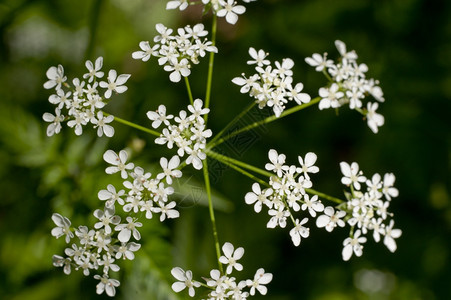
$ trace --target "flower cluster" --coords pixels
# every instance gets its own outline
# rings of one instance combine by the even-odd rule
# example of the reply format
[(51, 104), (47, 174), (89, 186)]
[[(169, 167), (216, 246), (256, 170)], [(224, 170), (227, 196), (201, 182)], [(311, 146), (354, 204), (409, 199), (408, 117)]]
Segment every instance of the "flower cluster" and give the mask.
[[(174, 144), (178, 147), (177, 154), (181, 159), (186, 153), (188, 156), (185, 163), (192, 164), (194, 168), (200, 170), (202, 167), (202, 162), (206, 157), (204, 150), (206, 146), (206, 139), (212, 136), (212, 130), (206, 129), (205, 122), (202, 116), (209, 113), (209, 108), (203, 108), (203, 101), (199, 99), (195, 99), (192, 105), (188, 105), (188, 110), (191, 114), (189, 116), (185, 110), (181, 110), (178, 116), (166, 115), (166, 106), (160, 105), (157, 111), (151, 111), (147, 112), (147, 116), (152, 121), (152, 127), (157, 128), (162, 124), (168, 126), (163, 129), (161, 136), (156, 139), (155, 143), (163, 145), (167, 144), (168, 149), (172, 149)], [(176, 123), (171, 125), (172, 118)]]
[[(202, 284), (212, 290), (208, 295), (207, 300), (245, 299), (256, 294), (256, 289), (261, 295), (266, 295), (267, 290), (266, 284), (272, 281), (272, 273), (266, 273), (263, 268), (258, 269), (254, 276), (254, 279), (241, 280), (240, 282), (236, 282), (236, 278), (231, 276), (234, 270), (243, 271), (243, 266), (238, 261), (244, 255), (244, 249), (241, 247), (235, 249), (231, 243), (227, 242), (222, 247), (223, 254), (219, 259), (226, 269), (225, 274), (219, 270), (215, 269), (210, 271), (210, 278), (204, 278), (206, 284)], [(185, 271), (179, 267), (172, 269), (171, 273), (178, 281), (173, 284), (172, 288), (175, 292), (179, 292), (187, 288), (190, 297), (195, 297), (195, 289), (201, 286), (200, 282), (193, 280), (193, 273), (189, 270)], [(249, 291), (243, 290), (250, 287)]]
[[(61, 123), (67, 121), (68, 126), (75, 129), (75, 135), (81, 135), (83, 130), (82, 127), (90, 122), (97, 129), (97, 133), (100, 138), (104, 134), (109, 137), (114, 136), (114, 129), (110, 124), (114, 118), (113, 116), (105, 116), (101, 109), (107, 104), (107, 100), (111, 97), (112, 92), (121, 93), (125, 92), (128, 88), (124, 85), (131, 75), (123, 74), (118, 76), (116, 71), (112, 69), (108, 73), (107, 81), (99, 81), (105, 74), (101, 70), (103, 63), (103, 57), (98, 57), (94, 64), (90, 60), (86, 61), (85, 65), (88, 71), (83, 77), (86, 81), (75, 78), (72, 81), (72, 86), (67, 82), (67, 78), (64, 74), (64, 69), (62, 65), (55, 66), (50, 67), (46, 73), (48, 80), (44, 85), (44, 88), (49, 89), (55, 88), (55, 93), (50, 96), (48, 101), (56, 106), (54, 115), (48, 112), (44, 113), (43, 118), (45, 121), (50, 123), (47, 129), (47, 135), (51, 136), (59, 133), (62, 127)], [(105, 89), (104, 92), (99, 91), (99, 87)], [(67, 111), (62, 114), (63, 110)]]
[[(225, 17), (226, 21), (231, 24), (235, 24), (238, 19), (238, 15), (243, 14), (246, 10), (245, 6), (240, 5), (234, 0), (201, 0), (205, 7), (204, 11), (207, 11), (211, 8), (216, 16), (221, 17)], [(166, 10), (177, 9), (177, 8), (181, 11), (185, 10), (190, 4), (196, 4), (200, 1), (178, 0), (172, 0), (167, 3)], [(243, 0), (243, 2), (248, 3), (256, 0)]]
[[(348, 213), (347, 222), (351, 227), (351, 233), (349, 238), (345, 239), (342, 255), (344, 260), (349, 260), (353, 253), (357, 256), (361, 256), (363, 247), (362, 244), (366, 242), (366, 237), (362, 236), (372, 230), (374, 241), (380, 242), (383, 235), (383, 242), (392, 253), (397, 249), (395, 239), (401, 236), (402, 232), (400, 229), (394, 229), (394, 220), (390, 217), (394, 216), (387, 211), (392, 198), (398, 196), (398, 191), (394, 186), (395, 178), (394, 174), (390, 173), (385, 174), (383, 178), (377, 173), (372, 176), (371, 179), (367, 179), (359, 169), (359, 165), (355, 162), (349, 164), (345, 162), (341, 162), (340, 167), (343, 174), (342, 181), (343, 184), (350, 187), (351, 192), (346, 195), (348, 199), (346, 206)], [(327, 218), (322, 220), (318, 219), (318, 223), (322, 225), (327, 222)], [(366, 189), (362, 188), (362, 184), (366, 184)]]
[(142, 41), (139, 45), (141, 50), (132, 53), (132, 58), (147, 61), (153, 56), (158, 58), (158, 64), (164, 66), (165, 71), (170, 72), (169, 78), (173, 82), (179, 82), (182, 76), (187, 78), (191, 73), (191, 65), (199, 63), (199, 57), (204, 57), (207, 52), (212, 52), (217, 53), (217, 49), (211, 42), (204, 38), (208, 33), (204, 28), (204, 24), (197, 24), (192, 27), (188, 25), (183, 28), (177, 28), (177, 34), (172, 35), (173, 30), (160, 23), (156, 25), (156, 29), (159, 35), (155, 36), (153, 41), (157, 44), (151, 46), (148, 41)]
[[(65, 240), (68, 245), (74, 237), (78, 237), (78, 242), (65, 249), (66, 258), (55, 254), (53, 258), (54, 266), (63, 268), (65, 274), (70, 274), (72, 266), (76, 270), (82, 269), (84, 275), (88, 276), (91, 270), (102, 269), (102, 275), (96, 274), (94, 278), (100, 280), (97, 286), (97, 293), (101, 294), (105, 291), (108, 296), (115, 296), (115, 288), (121, 283), (117, 280), (110, 278), (110, 271), (117, 272), (121, 268), (114, 262), (119, 259), (134, 260), (134, 252), (140, 249), (141, 245), (136, 242), (140, 240), (141, 236), (138, 228), (142, 227), (142, 223), (138, 221), (138, 212), (145, 212), (146, 219), (151, 219), (154, 213), (159, 214), (161, 222), (168, 218), (178, 218), (179, 212), (174, 209), (175, 201), (169, 202), (168, 196), (174, 193), (173, 188), (165, 185), (164, 180), (168, 184), (172, 184), (172, 177), (178, 178), (182, 176), (181, 170), (176, 170), (180, 162), (178, 156), (174, 156), (169, 161), (165, 158), (161, 158), (160, 163), (163, 171), (152, 178), (150, 173), (132, 163), (127, 163), (128, 154), (123, 150), (118, 154), (111, 150), (107, 150), (104, 155), (104, 160), (113, 166), (106, 167), (106, 174), (120, 172), (122, 179), (130, 179), (123, 182), (125, 189), (117, 191), (113, 185), (108, 185), (107, 189), (99, 191), (98, 196), (101, 201), (106, 201), (104, 209), (98, 209), (94, 211), (94, 216), (99, 220), (94, 225), (94, 229), (90, 229), (86, 226), (80, 226), (76, 229), (71, 228), (71, 223), (69, 219), (56, 213), (51, 216), (57, 227), (53, 228), (51, 232), (53, 236), (57, 238), (65, 235)], [(122, 206), (123, 211), (129, 214), (121, 224), (121, 216), (116, 214), (116, 203)], [(131, 241), (132, 237), (135, 241)]]
[(305, 93), (300, 93), (303, 89), (303, 83), (298, 83), (293, 86), (293, 73), (292, 69), (294, 65), (294, 61), (289, 58), (282, 59), (282, 62), (275, 62), (275, 67), (271, 66), (271, 62), (265, 58), (269, 55), (263, 50), (257, 51), (251, 47), (249, 53), (252, 59), (247, 62), (250, 65), (256, 64), (255, 69), (257, 73), (248, 77), (244, 74), (240, 77), (236, 77), (231, 81), (241, 87), (240, 92), (247, 93), (254, 98), (260, 109), (267, 106), (272, 108), (277, 118), (284, 111), (286, 103), (293, 100), (300, 105), (304, 103), (308, 103), (311, 99), (309, 95)]
[(309, 236), (309, 229), (305, 225), (309, 219), (305, 217), (301, 220), (295, 219), (292, 212), (307, 211), (314, 218), (318, 212), (324, 211), (324, 206), (317, 195), (311, 196), (305, 191), (313, 186), (309, 173), (317, 173), (320, 169), (315, 164), (317, 157), (313, 152), (308, 152), (304, 158), (300, 156), (298, 158), (300, 166), (286, 164), (286, 156), (283, 154), (278, 154), (276, 150), (271, 149), (268, 154), (270, 162), (265, 165), (266, 170), (276, 173), (269, 180), (269, 187), (262, 190), (258, 183), (252, 184), (252, 192), (248, 192), (245, 196), (245, 201), (247, 204), (254, 205), (255, 212), (259, 213), (264, 205), (268, 207), (268, 213), (271, 218), (267, 224), (267, 228), (274, 228), (278, 226), (285, 228), (287, 224), (287, 218), (291, 218), (293, 222), (293, 228), (289, 231), (294, 245), (298, 246), (301, 241), (301, 237), (305, 238)]
[(367, 95), (371, 95), (375, 99), (380, 102), (384, 102), (383, 93), (378, 81), (373, 79), (367, 79), (365, 74), (368, 70), (367, 64), (357, 64), (357, 53), (353, 50), (348, 52), (346, 46), (342, 41), (336, 40), (335, 44), (341, 56), (337, 63), (327, 58), (327, 52), (322, 55), (316, 53), (304, 60), (311, 66), (315, 68), (316, 71), (324, 73), (326, 77), (330, 79), (330, 86), (319, 88), (319, 95), (322, 99), (319, 103), (319, 109), (338, 108), (349, 103), (349, 108), (357, 110), (366, 116), (368, 125), (374, 133), (378, 133), (378, 128), (384, 124), (384, 117), (376, 112), (378, 106), (378, 102), (367, 102), (366, 109), (362, 109), (363, 105), (363, 101)]

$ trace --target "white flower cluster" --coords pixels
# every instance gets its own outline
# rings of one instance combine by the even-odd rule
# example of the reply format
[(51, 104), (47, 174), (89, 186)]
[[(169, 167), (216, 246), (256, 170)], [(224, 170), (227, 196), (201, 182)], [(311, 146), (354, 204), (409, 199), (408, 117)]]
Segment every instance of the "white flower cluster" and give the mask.
[(291, 70), (294, 65), (294, 61), (289, 58), (283, 59), (281, 63), (276, 61), (274, 67), (270, 66), (271, 62), (265, 58), (269, 55), (263, 50), (257, 51), (251, 47), (249, 53), (252, 59), (246, 63), (250, 65), (256, 64), (255, 69), (257, 73), (247, 78), (243, 72), (242, 77), (236, 77), (231, 81), (241, 87), (240, 92), (247, 93), (254, 98), (260, 109), (267, 106), (272, 108), (277, 118), (284, 111), (286, 103), (293, 100), (300, 105), (304, 103), (308, 103), (311, 99), (309, 95), (305, 93), (300, 93), (303, 89), (303, 83), (298, 83), (293, 86), (293, 71)]
[[(204, 11), (208, 11), (211, 7), (214, 14), (220, 17), (225, 17), (226, 21), (231, 24), (235, 24), (238, 20), (238, 15), (242, 14), (247, 10), (243, 5), (238, 5), (237, 1), (233, 0), (201, 0), (205, 7)], [(179, 0), (172, 0), (167, 3), (166, 10), (179, 8), (180, 12), (184, 10), (190, 5), (199, 3), (199, 1)], [(242, 0), (246, 3), (249, 3), (256, 0)]]
[[(394, 229), (394, 220), (390, 217), (394, 216), (387, 211), (392, 198), (398, 196), (398, 190), (394, 187), (395, 177), (391, 172), (384, 175), (383, 180), (379, 174), (374, 174), (371, 179), (367, 179), (359, 169), (359, 165), (355, 162), (349, 164), (341, 161), (340, 166), (343, 176), (341, 182), (351, 188), (351, 193), (347, 194), (348, 199), (347, 206), (347, 222), (352, 228), (350, 236), (343, 243), (344, 246), (342, 254), (344, 260), (349, 260), (353, 253), (357, 256), (361, 256), (363, 247), (362, 244), (366, 242), (366, 237), (362, 236), (372, 230), (374, 241), (380, 242), (383, 235), (383, 242), (391, 252), (395, 252), (397, 247), (395, 239), (400, 237), (403, 232), (399, 229)], [(323, 217), (321, 221), (318, 217), (318, 223), (323, 224), (327, 222), (327, 217)], [(366, 189), (362, 189), (362, 184), (366, 184)]]
[(324, 206), (317, 195), (311, 196), (304, 189), (311, 188), (313, 184), (308, 173), (317, 173), (320, 169), (315, 164), (317, 157), (313, 152), (308, 152), (304, 158), (298, 157), (300, 166), (286, 164), (286, 156), (283, 154), (278, 154), (276, 150), (271, 149), (268, 154), (270, 162), (265, 165), (266, 169), (277, 174), (269, 178), (269, 187), (262, 190), (258, 183), (254, 183), (252, 187), (252, 192), (248, 192), (245, 196), (245, 201), (247, 204), (254, 205), (255, 212), (259, 213), (264, 205), (268, 207), (268, 213), (271, 218), (267, 224), (267, 228), (274, 228), (278, 226), (285, 228), (287, 224), (287, 218), (291, 218), (293, 222), (293, 227), (290, 231), (290, 235), (295, 246), (299, 245), (301, 241), (301, 237), (306, 239), (309, 235), (309, 229), (305, 225), (309, 219), (305, 217), (301, 220), (295, 219), (291, 211), (297, 212), (301, 211), (307, 211), (312, 217), (316, 217), (317, 213), (324, 211)]
[[(185, 110), (181, 110), (178, 116), (166, 115), (166, 106), (160, 105), (157, 111), (151, 111), (147, 112), (147, 116), (152, 121), (152, 127), (157, 128), (162, 124), (168, 126), (163, 129), (161, 136), (155, 139), (155, 143), (162, 145), (167, 144), (168, 149), (172, 149), (174, 144), (178, 147), (177, 154), (180, 158), (184, 157), (185, 152), (188, 156), (185, 163), (192, 164), (194, 168), (198, 170), (202, 169), (202, 162), (206, 157), (204, 150), (206, 146), (206, 139), (212, 136), (212, 130), (206, 129), (205, 122), (202, 116), (209, 113), (209, 108), (203, 108), (203, 101), (199, 99), (195, 99), (192, 105), (188, 105), (188, 110), (191, 114), (189, 116)], [(172, 118), (176, 123), (171, 125)]]
[[(203, 278), (206, 282), (205, 286), (212, 290), (208, 295), (208, 300), (219, 300), (232, 299), (237, 300), (246, 299), (250, 296), (254, 296), (257, 290), (261, 295), (266, 295), (267, 291), (265, 284), (270, 283), (273, 277), (271, 273), (266, 273), (263, 268), (258, 269), (254, 276), (254, 279), (241, 280), (240, 282), (236, 282), (236, 278), (231, 276), (233, 270), (242, 271), (244, 267), (238, 261), (244, 255), (244, 249), (241, 247), (235, 249), (231, 243), (227, 242), (223, 245), (222, 250), (224, 255), (219, 258), (220, 262), (226, 267), (226, 271), (224, 275), (220, 270), (214, 269), (210, 271), (211, 278)], [(187, 288), (190, 297), (195, 297), (195, 289), (201, 286), (200, 282), (193, 280), (193, 273), (189, 270), (185, 271), (179, 267), (172, 269), (171, 273), (178, 281), (173, 284), (172, 288), (175, 292), (179, 292)], [(245, 291), (244, 288), (250, 288), (249, 291)]]
[(366, 117), (368, 125), (374, 133), (378, 133), (378, 128), (384, 124), (384, 117), (376, 112), (378, 106), (378, 102), (367, 102), (366, 110), (362, 110), (363, 104), (362, 102), (368, 94), (380, 102), (384, 102), (383, 92), (379, 85), (379, 81), (372, 79), (367, 79), (365, 74), (368, 70), (367, 64), (357, 64), (357, 53), (353, 50), (348, 52), (345, 43), (336, 39), (335, 44), (341, 56), (337, 64), (327, 58), (327, 52), (322, 55), (315, 53), (312, 57), (308, 57), (304, 60), (317, 71), (322, 72), (330, 79), (331, 83), (328, 87), (323, 87), (319, 89), (319, 95), (322, 99), (319, 103), (319, 109), (338, 108), (348, 103), (350, 109), (354, 109), (364, 114)]
[(144, 61), (148, 61), (152, 56), (157, 57), (159, 65), (164, 65), (164, 71), (171, 72), (169, 77), (172, 82), (179, 82), (182, 76), (187, 78), (191, 73), (191, 65), (199, 63), (199, 57), (204, 57), (207, 51), (217, 53), (217, 48), (208, 39), (204, 38), (208, 33), (204, 28), (204, 24), (197, 24), (192, 27), (188, 25), (183, 28), (177, 28), (177, 35), (172, 35), (173, 30), (160, 23), (156, 25), (156, 29), (159, 35), (155, 36), (153, 41), (157, 44), (150, 46), (149, 41), (142, 41), (139, 45), (141, 50), (132, 53), (132, 57)]
[[(172, 187), (166, 186), (163, 180), (168, 184), (172, 184), (172, 177), (178, 178), (182, 176), (181, 171), (176, 169), (180, 161), (178, 156), (174, 156), (169, 161), (165, 158), (161, 158), (160, 162), (163, 172), (157, 174), (155, 178), (151, 178), (151, 173), (147, 173), (140, 167), (135, 167), (133, 163), (127, 163), (128, 156), (125, 150), (121, 150), (118, 154), (111, 150), (107, 150), (104, 155), (104, 160), (113, 166), (106, 167), (106, 174), (113, 174), (120, 171), (122, 179), (132, 179), (124, 181), (125, 190), (116, 191), (115, 187), (110, 184), (106, 190), (99, 191), (98, 195), (99, 199), (105, 202), (104, 210), (98, 209), (94, 211), (94, 216), (99, 220), (94, 225), (94, 229), (90, 229), (86, 226), (80, 226), (76, 229), (71, 228), (71, 223), (69, 219), (56, 213), (51, 216), (57, 227), (52, 229), (51, 234), (57, 238), (64, 236), (68, 245), (76, 235), (78, 242), (65, 249), (66, 258), (55, 254), (53, 258), (54, 266), (63, 268), (65, 274), (70, 274), (72, 266), (75, 270), (83, 270), (83, 275), (88, 276), (91, 270), (102, 269), (102, 277), (98, 274), (93, 276), (100, 281), (97, 286), (97, 293), (101, 294), (105, 291), (108, 296), (115, 296), (115, 288), (121, 283), (117, 280), (110, 278), (109, 271), (117, 272), (120, 268), (114, 261), (118, 259), (134, 260), (134, 252), (140, 249), (141, 245), (135, 241), (140, 241), (141, 235), (138, 229), (142, 224), (136, 215), (140, 212), (145, 212), (146, 219), (152, 219), (153, 213), (160, 214), (160, 222), (168, 218), (177, 218), (180, 213), (174, 209), (175, 201), (169, 202), (167, 197), (175, 192)], [(129, 214), (121, 224), (121, 216), (115, 214), (116, 210), (115, 202), (123, 207), (123, 211)], [(130, 241), (133, 236), (134, 241)]]
[[(110, 124), (114, 118), (113, 116), (105, 116), (101, 110), (105, 106), (113, 91), (117, 93), (123, 93), (128, 89), (124, 85), (131, 75), (123, 74), (118, 76), (116, 71), (112, 69), (108, 74), (107, 81), (97, 81), (103, 77), (105, 72), (101, 71), (103, 63), (103, 57), (98, 57), (94, 64), (90, 60), (86, 61), (85, 65), (89, 72), (82, 76), (87, 82), (75, 77), (72, 81), (72, 86), (66, 82), (67, 78), (64, 74), (64, 69), (62, 65), (55, 66), (50, 67), (46, 73), (48, 80), (44, 85), (44, 88), (49, 89), (55, 88), (55, 93), (50, 96), (48, 101), (56, 106), (54, 115), (47, 112), (43, 114), (43, 120), (50, 123), (47, 129), (47, 135), (51, 136), (59, 133), (62, 127), (61, 123), (66, 120), (68, 126), (75, 129), (75, 135), (81, 135), (83, 130), (81, 127), (89, 123), (93, 124), (97, 131), (99, 138), (104, 134), (109, 137), (114, 136), (114, 129)], [(105, 89), (102, 97), (99, 88)], [(66, 110), (67, 117), (62, 114), (62, 110)], [(66, 87), (69, 91), (65, 91), (62, 87)]]

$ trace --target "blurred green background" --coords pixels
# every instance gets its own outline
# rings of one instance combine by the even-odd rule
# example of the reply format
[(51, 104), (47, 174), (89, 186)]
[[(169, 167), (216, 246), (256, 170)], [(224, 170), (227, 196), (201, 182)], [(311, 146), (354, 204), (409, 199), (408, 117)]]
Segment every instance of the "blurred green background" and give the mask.
[[(384, 245), (369, 241), (365, 246), (363, 257), (346, 262), (341, 261), (341, 249), (348, 230), (337, 230), (330, 234), (312, 227), (310, 236), (298, 248), (292, 245), (287, 229), (266, 230), (267, 214), (256, 215), (251, 207), (244, 204), (244, 194), (250, 190), (253, 181), (211, 162), (212, 181), (218, 196), (218, 227), (220, 239), (245, 248), (243, 279), (250, 278), (259, 266), (275, 275), (266, 299), (451, 299), (450, 111), (451, 83), (451, 2), (419, 0), (260, 0), (247, 6), (248, 10), (235, 27), (220, 21), (210, 120), (210, 128), (216, 133), (251, 101), (230, 82), (233, 77), (253, 71), (246, 63), (248, 47), (266, 49), (272, 61), (288, 57), (295, 61), (294, 80), (303, 82), (307, 92), (315, 96), (325, 79), (305, 63), (304, 58), (316, 52), (328, 52), (331, 58), (338, 57), (333, 41), (341, 38), (369, 67), (368, 76), (379, 79), (386, 98), (380, 109), (387, 122), (375, 136), (357, 113), (342, 109), (338, 118), (334, 112), (311, 108), (252, 132), (249, 144), (220, 148), (222, 152), (261, 167), (266, 163), (268, 148), (275, 148), (287, 155), (289, 162), (295, 163), (297, 156), (310, 151), (317, 153), (320, 173), (313, 177), (316, 190), (340, 197), (342, 192), (338, 162), (357, 161), (366, 174), (394, 172), (400, 196), (391, 203), (397, 226), (403, 230), (396, 254), (391, 254)], [(54, 110), (47, 100), (50, 93), (44, 90), (45, 73), (50, 66), (63, 64), (68, 78), (82, 77), (85, 60), (104, 56), (104, 71), (114, 67), (118, 72), (131, 74), (126, 93), (115, 96), (106, 111), (145, 126), (151, 126), (144, 113), (164, 103), (173, 114), (188, 104), (184, 84), (172, 84), (153, 58), (148, 64), (130, 58), (141, 40), (151, 40), (155, 34), (155, 24), (160, 22), (173, 28), (200, 22), (201, 14), (197, 8), (183, 12), (163, 10), (167, 1), (145, 0), (3, 0), (0, 4), (0, 187), (0, 299), (78, 299), (103, 298), (95, 294), (96, 280), (76, 272), (68, 276), (52, 266), (51, 255), (64, 253), (64, 241), (51, 238), (51, 213), (58, 212), (71, 218), (74, 225), (93, 224), (92, 211), (102, 205), (95, 195), (114, 179), (104, 175), (103, 153), (107, 148), (118, 150), (128, 147), (132, 152), (134, 162), (149, 169), (156, 159), (171, 152), (153, 143), (154, 138), (117, 124), (114, 139), (97, 138), (93, 129), (86, 128), (82, 137), (76, 137), (71, 129), (64, 129), (60, 135), (48, 139), (42, 113)], [(142, 248), (133, 262), (121, 263), (119, 299), (180, 299), (185, 297), (171, 293), (170, 269), (175, 266), (192, 269), (199, 279), (215, 266), (214, 253), (208, 211), (202, 200), (191, 204), (184, 196), (198, 198), (204, 193), (197, 174), (187, 167), (187, 182), (180, 182), (181, 218), (162, 225), (158, 222), (144, 222)], [(207, 65), (204, 60), (193, 69), (190, 79), (195, 98), (203, 98)], [(209, 29), (209, 16), (203, 18)]]

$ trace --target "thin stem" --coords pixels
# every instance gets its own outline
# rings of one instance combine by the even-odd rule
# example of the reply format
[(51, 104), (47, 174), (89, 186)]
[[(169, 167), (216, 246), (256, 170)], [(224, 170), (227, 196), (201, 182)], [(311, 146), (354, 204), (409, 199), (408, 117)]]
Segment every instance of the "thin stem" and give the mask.
[[(220, 154), (211, 150), (206, 150), (206, 154), (212, 158), (222, 162), (236, 165), (252, 171), (267, 177), (275, 176), (275, 174), (240, 161)], [(305, 191), (310, 194), (317, 195), (322, 198), (339, 204), (346, 202), (340, 199), (315, 190), (314, 189), (306, 188)]]
[(220, 139), (214, 143), (211, 143), (211, 142), (207, 145), (210, 149), (214, 147), (243, 132), (245, 132), (251, 129), (274, 121), (296, 112), (304, 109), (313, 105), (317, 103), (321, 100), (321, 97), (317, 97), (307, 103), (293, 107), (283, 112), (279, 117), (273, 116), (268, 117), (260, 121), (255, 122), (236, 131), (235, 131), (228, 135)]
[(193, 105), (193, 98), (190, 85), (188, 77), (183, 77), (185, 78), (185, 82), (189, 98), (191, 105)]
[[(116, 121), (125, 125), (129, 126), (147, 133), (151, 134), (155, 136), (160, 137), (161, 133), (134, 123), (129, 121), (125, 120), (113, 115), (114, 121)], [(112, 115), (113, 114), (111, 114), (104, 112), (102, 113), (107, 116), (108, 116)]]
[(99, 21), (99, 17), (102, 10), (102, 8), (103, 0), (97, 0), (93, 2), (93, 4), (91, 14), (90, 24), (89, 27), (90, 33), (88, 45), (85, 51), (85, 60), (89, 59), (92, 55), (97, 35)]
[[(205, 100), (205, 108), (209, 108), (210, 103), (211, 91), (212, 80), (214, 61), (214, 52), (210, 52), (209, 59), (209, 65), (207, 79), (206, 93)], [(215, 46), (216, 42), (217, 21), (217, 17), (214, 13), (212, 19), (212, 31), (211, 29), (212, 36), (211, 40), (212, 44), (212, 46)], [(208, 119), (208, 114), (205, 114), (204, 118), (206, 124)]]
[(209, 143), (210, 144), (214, 144), (224, 133), (227, 130), (240, 119), (245, 115), (255, 106), (256, 102), (253, 102), (249, 105), (239, 114), (224, 127)]
[(219, 261), (220, 255), (221, 257), (220, 247), (217, 230), (212, 199), (211, 192), (208, 170), (207, 159), (203, 160), (203, 172), (208, 201), (209, 210), (210, 218), (212, 225), (213, 235), (214, 237), (216, 253), (220, 272), (223, 274), (223, 268), (221, 262)]

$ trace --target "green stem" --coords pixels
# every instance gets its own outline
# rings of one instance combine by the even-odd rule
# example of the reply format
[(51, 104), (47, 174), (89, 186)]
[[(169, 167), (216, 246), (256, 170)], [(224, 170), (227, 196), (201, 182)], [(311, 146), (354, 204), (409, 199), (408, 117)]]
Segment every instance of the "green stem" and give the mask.
[[(114, 118), (114, 121), (116, 121), (123, 124), (134, 128), (142, 131), (153, 135), (159, 137), (161, 136), (161, 133), (134, 123), (129, 121), (125, 120), (113, 115)], [(107, 113), (102, 111), (105, 116), (109, 116), (113, 114), (111, 114)]]
[(220, 247), (217, 230), (212, 199), (211, 192), (208, 170), (207, 159), (203, 160), (203, 172), (208, 201), (209, 210), (210, 218), (212, 225), (213, 235), (214, 237), (216, 253), (220, 272), (223, 274), (223, 269), (222, 265), (219, 260), (221, 256)]
[[(212, 80), (214, 61), (214, 52), (210, 52), (209, 59), (209, 65), (207, 79), (206, 93), (205, 100), (205, 108), (209, 108), (210, 104), (211, 90)], [(212, 31), (211, 29), (212, 36), (211, 40), (212, 44), (212, 46), (215, 46), (216, 42), (217, 21), (217, 17), (214, 13), (212, 21)], [(208, 119), (208, 114), (205, 114), (204, 118), (206, 124)]]
[(274, 121), (282, 118), (296, 112), (304, 109), (313, 105), (317, 103), (321, 100), (321, 97), (317, 97), (307, 103), (293, 107), (283, 112), (279, 117), (273, 116), (268, 117), (260, 121), (255, 122), (236, 131), (235, 131), (228, 135), (220, 139), (214, 143), (208, 143), (206, 147), (210, 149), (216, 146), (241, 133), (262, 125), (267, 124)]
[(189, 98), (191, 105), (193, 105), (193, 98), (191, 89), (188, 77), (183, 77), (185, 78), (185, 82)]
[(214, 144), (224, 133), (227, 130), (240, 119), (255, 106), (256, 102), (253, 102), (247, 107), (239, 114), (224, 127), (209, 143), (210, 144)]
[(103, 0), (95, 0), (92, 7), (90, 23), (89, 27), (90, 33), (88, 45), (85, 51), (85, 60), (91, 58), (93, 52), (98, 30), (99, 18), (102, 8)]

